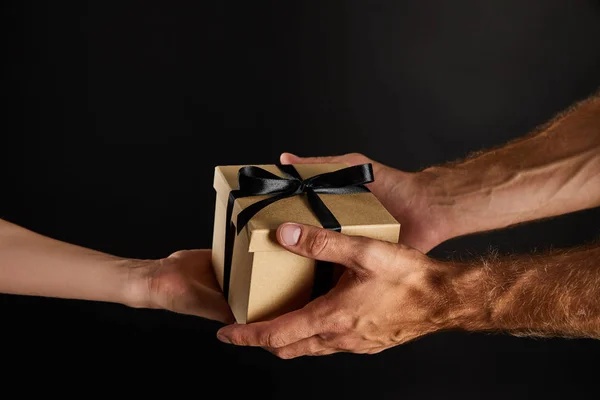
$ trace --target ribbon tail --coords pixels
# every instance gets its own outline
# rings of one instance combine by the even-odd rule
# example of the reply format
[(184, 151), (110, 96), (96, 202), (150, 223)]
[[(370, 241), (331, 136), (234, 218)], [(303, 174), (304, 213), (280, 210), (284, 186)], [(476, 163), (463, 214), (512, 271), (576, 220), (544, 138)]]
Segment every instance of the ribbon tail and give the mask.
[[(327, 293), (333, 287), (334, 269), (335, 265), (331, 262), (318, 260), (315, 263), (314, 275), (315, 274), (313, 286), (311, 295), (312, 299), (319, 297)], [(313, 210), (321, 223), (325, 229), (341, 232), (341, 226), (335, 217), (315, 192), (310, 188), (307, 192), (307, 196), (310, 206)]]
[(235, 241), (235, 226), (231, 220), (234, 204), (237, 197), (240, 193), (239, 190), (234, 190), (230, 192), (228, 199), (226, 214), (225, 240), (224, 259), (223, 282), (223, 293), (226, 300), (228, 301), (232, 261), (234, 241)]
[(338, 221), (333, 214), (327, 207), (319, 197), (313, 190), (309, 188), (306, 192), (309, 204), (311, 208), (316, 215), (322, 225), (325, 229), (332, 230), (337, 232), (341, 232), (341, 226)]
[(293, 165), (285, 164), (276, 164), (279, 170), (283, 172), (288, 178), (293, 179), (302, 180), (302, 178), (296, 169)]

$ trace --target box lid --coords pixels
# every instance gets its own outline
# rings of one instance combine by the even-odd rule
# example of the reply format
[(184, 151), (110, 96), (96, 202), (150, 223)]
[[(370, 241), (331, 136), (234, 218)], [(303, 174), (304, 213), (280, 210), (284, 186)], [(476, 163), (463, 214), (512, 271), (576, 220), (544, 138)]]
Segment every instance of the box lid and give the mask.
[[(317, 194), (337, 219), (342, 227), (342, 233), (349, 235), (357, 235), (397, 243), (400, 229), (400, 225), (371, 192), (351, 194)], [(293, 222), (316, 226), (322, 226), (309, 206), (306, 195), (298, 195), (283, 199), (269, 205), (254, 215), (245, 228), (249, 237), (249, 252), (270, 251), (280, 251), (284, 249), (276, 242), (275, 234), (279, 225), (286, 222)], [(217, 200), (226, 204), (230, 191), (238, 188), (238, 172), (244, 165), (235, 166), (219, 166), (215, 167), (214, 188), (217, 194)], [(338, 170), (349, 166), (344, 164), (304, 164), (294, 166), (302, 178), (306, 179), (315, 175)], [(234, 206), (232, 219), (235, 225), (239, 212), (254, 203), (272, 196), (270, 195), (261, 195), (237, 199)], [(267, 165), (253, 164), (283, 178), (284, 174), (274, 165)]]

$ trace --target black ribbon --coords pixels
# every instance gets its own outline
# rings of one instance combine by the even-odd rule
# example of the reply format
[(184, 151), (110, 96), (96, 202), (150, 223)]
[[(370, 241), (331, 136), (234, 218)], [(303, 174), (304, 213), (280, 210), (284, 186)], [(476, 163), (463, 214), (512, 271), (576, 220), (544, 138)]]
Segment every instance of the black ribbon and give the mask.
[[(238, 173), (238, 183), (239, 189), (231, 191), (228, 200), (226, 216), (227, 225), (225, 244), (223, 288), (225, 298), (229, 299), (229, 289), (235, 234), (239, 234), (253, 216), (262, 209), (279, 200), (306, 193), (310, 207), (323, 227), (335, 231), (341, 231), (341, 226), (335, 217), (322, 201), (317, 194), (350, 194), (370, 191), (364, 185), (374, 181), (371, 163), (344, 168), (333, 172), (320, 174), (303, 180), (295, 168), (291, 165), (276, 165), (286, 176), (280, 177), (256, 166), (250, 166), (242, 167)], [(315, 278), (312, 297), (317, 297), (329, 290), (333, 273), (333, 263), (319, 262), (315, 269)], [(231, 221), (235, 199), (259, 195), (274, 195), (251, 205), (238, 213), (236, 225)]]

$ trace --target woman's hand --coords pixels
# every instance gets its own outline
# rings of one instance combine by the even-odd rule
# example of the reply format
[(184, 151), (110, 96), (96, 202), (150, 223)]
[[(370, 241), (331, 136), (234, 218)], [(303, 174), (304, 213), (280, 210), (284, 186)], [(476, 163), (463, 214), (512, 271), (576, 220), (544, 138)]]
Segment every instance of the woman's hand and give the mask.
[(211, 250), (183, 250), (174, 253), (168, 257), (160, 260), (142, 261), (140, 265), (132, 266), (132, 298), (143, 299), (138, 302), (134, 301), (132, 306), (137, 307), (166, 309), (174, 312), (193, 315), (225, 323), (230, 323), (234, 321), (233, 316), (216, 279), (211, 264)]

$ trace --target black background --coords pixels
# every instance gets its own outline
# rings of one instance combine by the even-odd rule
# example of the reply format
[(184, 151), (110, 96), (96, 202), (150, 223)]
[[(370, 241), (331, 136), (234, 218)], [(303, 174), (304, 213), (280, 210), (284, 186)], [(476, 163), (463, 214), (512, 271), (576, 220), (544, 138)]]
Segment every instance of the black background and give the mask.
[[(162, 257), (182, 248), (210, 248), (214, 205), (212, 178), (214, 165), (276, 162), (282, 150), (305, 155), (326, 155), (357, 151), (407, 172), (451, 160), (522, 135), (577, 100), (590, 95), (600, 84), (600, 2), (591, 0), (415, 1), (251, 1), (171, 2), (155, 1), (7, 2), (1, 20), (5, 33), (1, 156), (0, 217), (61, 240), (128, 257)], [(432, 335), (374, 356), (339, 355), (283, 361), (260, 349), (227, 347), (213, 337), (220, 324), (161, 311), (129, 309), (119, 305), (4, 295), (0, 299), (0, 333), (5, 382), (22, 382), (20, 390), (88, 394), (105, 388), (118, 395), (117, 383), (138, 390), (168, 385), (171, 395), (183, 388), (199, 399), (207, 397), (209, 388), (217, 388), (223, 395), (260, 393), (266, 398), (322, 396), (318, 392), (351, 398), (534, 398), (571, 393), (569, 397), (597, 396), (594, 379), (600, 352), (599, 342), (589, 340), (539, 339), (452, 332)], [(491, 245), (504, 253), (577, 245), (599, 235), (600, 210), (594, 209), (500, 231), (453, 239), (430, 252), (433, 257), (470, 257), (485, 253)], [(88, 384), (79, 390), (76, 381)]]

